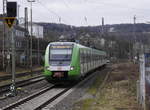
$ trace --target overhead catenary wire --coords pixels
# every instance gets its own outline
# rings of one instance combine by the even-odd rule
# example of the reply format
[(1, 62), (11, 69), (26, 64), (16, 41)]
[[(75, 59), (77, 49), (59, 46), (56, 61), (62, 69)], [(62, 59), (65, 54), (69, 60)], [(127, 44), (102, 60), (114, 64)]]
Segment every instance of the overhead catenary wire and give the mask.
[(68, 8), (71, 9), (72, 9), (66, 0), (63, 0), (64, 5)]
[[(147, 9), (142, 9), (143, 8), (133, 7), (133, 6), (130, 6), (130, 4), (128, 4), (124, 6), (124, 5), (121, 4), (118, 4), (118, 3), (111, 3), (111, 2), (106, 2), (106, 1), (94, 1), (94, 0), (92, 1), (92, 0), (79, 0), (79, 3), (78, 2), (75, 2), (76, 3), (80, 5), (80, 4), (85, 6), (90, 7), (90, 6), (93, 7), (92, 5), (96, 6), (94, 8), (90, 8), (92, 10), (92, 9), (94, 10), (96, 8), (100, 6), (102, 7), (104, 5), (104, 6), (107, 6), (110, 7), (111, 6), (111, 7), (114, 7), (119, 9), (125, 9), (125, 10), (129, 10), (130, 11), (131, 10), (132, 13), (129, 13), (132, 14), (130, 17), (133, 16), (135, 14), (137, 15), (137, 18), (138, 16), (145, 16), (146, 18), (144, 18), (144, 19), (149, 19), (148, 14), (143, 14), (143, 13), (147, 13), (147, 11), (144, 11), (144, 10), (147, 10)], [(49, 1), (46, 0), (36, 0), (36, 3), (38, 3), (41, 6), (43, 7), (43, 10), (45, 9), (46, 10), (52, 15), (52, 19), (53, 19), (53, 21), (55, 21), (55, 22), (59, 22), (60, 17), (61, 18), (61, 22), (66, 24), (72, 24), (72, 21), (71, 20), (72, 20), (72, 16), (68, 16), (68, 15), (71, 15), (71, 14), (67, 14), (65, 13), (65, 14), (62, 14), (63, 13), (57, 12), (56, 10), (50, 8), (48, 5), (45, 4), (45, 3), (49, 3)], [(65, 6), (69, 11), (72, 10), (75, 14), (78, 10), (76, 11), (76, 10), (74, 10), (76, 8), (76, 4), (73, 4), (74, 3), (74, 1), (69, 1), (69, 0), (62, 0), (62, 1), (60, 1), (61, 2), (61, 6), (64, 4)], [(83, 14), (82, 14), (80, 19), (83, 20), (84, 17), (85, 16), (90, 18), (88, 18), (90, 20), (91, 19), (91, 16), (88, 16), (89, 12), (85, 10), (84, 16)], [(43, 14), (44, 17), (46, 17), (46, 18), (51, 18), (49, 17), (50, 16), (45, 14), (45, 15)], [(140, 17), (140, 19), (138, 18), (138, 22), (140, 21), (140, 19), (143, 19), (143, 18)], [(136, 13), (136, 11), (135, 10), (141, 10)], [(101, 10), (96, 10), (97, 13)], [(54, 20), (54, 18), (56, 18), (57, 19), (57, 21)], [(81, 10), (81, 12), (84, 11), (84, 10)], [(113, 16), (113, 17), (117, 17), (117, 16)], [(124, 18), (122, 19), (123, 22)], [(128, 19), (126, 15), (126, 18)], [(89, 21), (89, 24), (90, 24), (90, 21)], [(92, 17), (94, 17), (93, 15)], [(106, 16), (106, 18), (108, 17)], [(145, 22), (146, 20), (144, 20)], [(84, 24), (86, 23), (84, 22)], [(23, 0), (20, 0), (23, 1)], [(66, 15), (66, 16), (63, 15)], [(80, 2), (81, 1), (81, 3)], [(104, 7), (104, 8), (106, 8)], [(120, 13), (120, 12), (118, 11)], [(71, 13), (69, 12), (69, 13)], [(79, 13), (79, 14), (81, 14)], [(86, 14), (86, 13), (88, 13)], [(103, 15), (101, 14), (103, 16)], [(55, 15), (53, 16), (53, 15)], [(55, 16), (57, 16), (55, 17)], [(51, 1), (51, 0), (50, 0)], [(53, 1), (54, 2), (54, 1)], [(23, 3), (23, 2), (22, 2)], [(74, 7), (75, 6), (75, 7)], [(80, 6), (79, 6), (80, 7)], [(66, 9), (65, 9), (66, 10)], [(108, 11), (108, 10), (107, 10)], [(143, 11), (144, 11), (144, 12)], [(148, 12), (149, 13), (149, 12)], [(118, 14), (118, 13), (117, 14)], [(67, 16), (67, 17), (66, 17)], [(56, 17), (57, 17), (57, 18)], [(129, 19), (130, 19), (130, 18)], [(82, 24), (82, 23), (81, 24)]]
[[(72, 8), (69, 3), (65, 0), (63, 0), (63, 2), (66, 8), (69, 8), (67, 9), (72, 10)], [(69, 17), (69, 19), (73, 19), (71, 18)]]
[[(99, 1), (88, 0), (84, 0), (82, 1), (86, 3), (83, 4), (87, 5), (91, 5), (102, 6), (100, 5), (109, 6), (107, 5), (112, 6), (113, 6), (117, 8), (126, 9), (131, 10), (129, 9), (133, 10), (137, 10), (141, 12), (138, 12), (143, 14), (143, 11), (145, 13), (149, 13), (149, 9), (138, 8), (132, 7), (128, 5), (124, 5), (112, 3), (108, 2), (110, 3), (106, 2), (108, 3)], [(148, 18), (148, 16), (144, 17), (140, 19)], [(137, 16), (138, 11), (137, 13), (135, 13)], [(139, 15), (140, 15), (140, 14), (139, 13)]]
[(60, 19), (60, 17), (63, 22), (68, 24), (68, 21), (64, 20), (64, 18), (59, 15), (55, 12), (51, 10), (47, 7), (41, 2), (38, 0), (37, 2), (50, 13), (55, 15), (55, 16), (59, 18), (57, 19)]
[[(100, 1), (96, 2), (98, 1), (94, 2), (96, 1), (85, 0), (85, 2), (88, 6), (88, 4), (98, 6), (104, 5), (104, 6), (108, 5), (106, 6), (114, 6), (116, 8), (126, 9), (131, 10), (138, 10), (139, 12), (134, 13), (139, 16), (137, 16), (138, 18), (139, 23), (140, 21), (140, 20), (149, 19), (150, 17), (148, 16), (143, 16), (143, 13), (149, 13), (149, 10), (148, 9), (138, 8), (132, 7), (128, 5), (124, 5), (112, 3), (107, 3), (109, 2), (105, 3), (107, 2), (98, 2)], [(142, 18), (141, 16), (142, 14)], [(140, 16), (140, 19), (139, 18)]]
[(144, 11), (145, 12), (146, 10), (148, 14), (149, 12), (149, 10), (147, 9), (137, 8), (131, 7), (127, 5), (123, 5), (111, 3), (100, 2), (96, 2), (92, 1), (92, 2), (88, 0), (85, 1), (85, 2), (90, 4), (91, 5), (98, 5), (96, 6), (105, 5), (109, 6), (107, 5), (112, 6), (113, 6), (117, 8), (128, 9), (128, 10), (131, 9), (135, 10)]

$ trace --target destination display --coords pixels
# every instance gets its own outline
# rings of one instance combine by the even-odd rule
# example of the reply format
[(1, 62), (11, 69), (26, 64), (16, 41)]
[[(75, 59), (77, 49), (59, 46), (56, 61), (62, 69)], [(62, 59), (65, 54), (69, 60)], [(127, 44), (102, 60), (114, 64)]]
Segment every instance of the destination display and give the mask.
[(56, 48), (60, 49), (61, 47), (61, 49), (66, 48), (72, 48), (72, 46), (70, 45), (59, 45), (55, 46), (57, 45), (52, 45), (51, 48), (55, 48), (56, 50)]

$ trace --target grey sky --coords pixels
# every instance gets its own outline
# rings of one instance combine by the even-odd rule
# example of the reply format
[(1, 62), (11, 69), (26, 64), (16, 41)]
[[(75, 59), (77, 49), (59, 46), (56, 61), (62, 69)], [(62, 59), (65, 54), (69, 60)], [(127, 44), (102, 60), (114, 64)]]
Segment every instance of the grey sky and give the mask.
[[(108, 24), (112, 24), (129, 23), (133, 23), (133, 16), (136, 15), (138, 24), (139, 23), (149, 21), (150, 21), (150, 9), (149, 4), (150, 6), (150, 0), (35, 0), (37, 1), (33, 3), (33, 21), (41, 21), (58, 23), (59, 21), (59, 17), (61, 17), (61, 23), (69, 24), (78, 26), (85, 25), (83, 26), (92, 25), (100, 25), (101, 23), (101, 17), (105, 17), (105, 23)], [(7, 0), (10, 1), (17, 1), (20, 6), (20, 16), (24, 16), (24, 7), (30, 7), (30, 4), (26, 1), (28, 0)], [(0, 0), (0, 13), (2, 13), (2, 0)], [(86, 23), (85, 17), (87, 18), (87, 22)]]

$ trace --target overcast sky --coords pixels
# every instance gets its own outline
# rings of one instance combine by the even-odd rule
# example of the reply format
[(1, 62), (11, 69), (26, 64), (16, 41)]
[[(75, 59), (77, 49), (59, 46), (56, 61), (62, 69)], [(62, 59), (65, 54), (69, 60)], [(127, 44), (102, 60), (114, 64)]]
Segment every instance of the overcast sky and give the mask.
[[(150, 20), (150, 0), (36, 0), (33, 4), (33, 21), (38, 22), (47, 22), (58, 23), (60, 22), (66, 24), (78, 26), (83, 26), (92, 25), (90, 26), (96, 25), (100, 25), (101, 23), (101, 18), (104, 17), (105, 19), (105, 24), (112, 24), (129, 23), (133, 23), (133, 17), (135, 14), (137, 18), (136, 22), (139, 23), (145, 23)], [(10, 1), (17, 1), (20, 6), (20, 17), (24, 17), (24, 10), (25, 6), (30, 8), (30, 3), (27, 2), (27, 0), (7, 0)], [(2, 1), (4, 0), (0, 0), (0, 13), (2, 13)], [(61, 21), (58, 19), (61, 18)]]

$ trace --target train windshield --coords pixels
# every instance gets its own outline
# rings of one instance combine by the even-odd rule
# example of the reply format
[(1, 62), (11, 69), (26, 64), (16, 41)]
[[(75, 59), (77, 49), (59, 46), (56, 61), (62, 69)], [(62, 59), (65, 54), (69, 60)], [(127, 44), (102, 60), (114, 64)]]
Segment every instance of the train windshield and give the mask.
[(60, 46), (56, 45), (58, 46), (54, 45), (56, 46), (50, 46), (50, 64), (54, 66), (58, 65), (56, 66), (60, 65), (63, 66), (70, 65), (72, 54), (72, 46), (67, 46), (69, 45), (65, 46), (67, 45), (63, 46), (62, 45)]

